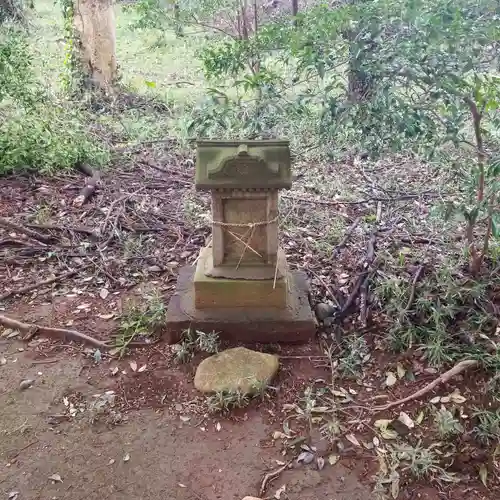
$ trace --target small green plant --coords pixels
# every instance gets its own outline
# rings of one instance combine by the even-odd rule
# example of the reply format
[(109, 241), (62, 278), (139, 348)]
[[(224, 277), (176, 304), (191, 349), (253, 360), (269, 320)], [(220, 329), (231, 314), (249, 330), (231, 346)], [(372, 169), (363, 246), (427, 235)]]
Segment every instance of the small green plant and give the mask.
[(483, 410), (479, 410), (474, 413), (473, 416), (476, 420), (476, 424), (473, 430), (473, 434), (477, 440), (484, 444), (488, 444), (491, 442), (500, 442), (500, 409), (495, 411)]
[(339, 359), (338, 370), (344, 377), (355, 378), (361, 375), (363, 365), (369, 358), (369, 352), (367, 343), (363, 336), (349, 335), (344, 342), (344, 349)]
[(121, 318), (118, 333), (115, 338), (115, 351), (120, 357), (124, 355), (129, 344), (139, 336), (144, 336), (149, 337), (157, 333), (158, 329), (164, 324), (166, 317), (166, 312), (164, 304), (159, 296), (154, 295), (147, 298), (145, 304), (132, 306)]
[(217, 353), (219, 348), (219, 335), (214, 331), (208, 333), (190, 328), (183, 332), (182, 339), (175, 347), (175, 356), (178, 362), (185, 363), (192, 359), (196, 352), (203, 352), (211, 354)]
[(444, 439), (452, 437), (464, 433), (464, 428), (458, 419), (454, 416), (452, 412), (444, 407), (443, 407), (435, 412), (434, 419), (435, 425), (437, 430), (440, 437)]
[(250, 397), (240, 391), (219, 391), (205, 399), (210, 413), (226, 413), (234, 409), (246, 407), (250, 402)]
[(437, 444), (430, 445), (428, 448), (423, 447), (420, 442), (413, 446), (407, 444), (395, 446), (393, 453), (394, 459), (399, 462), (400, 470), (409, 472), (415, 479), (430, 478), (436, 477), (451, 483), (456, 480), (452, 474), (444, 470), (440, 462), (440, 454)]

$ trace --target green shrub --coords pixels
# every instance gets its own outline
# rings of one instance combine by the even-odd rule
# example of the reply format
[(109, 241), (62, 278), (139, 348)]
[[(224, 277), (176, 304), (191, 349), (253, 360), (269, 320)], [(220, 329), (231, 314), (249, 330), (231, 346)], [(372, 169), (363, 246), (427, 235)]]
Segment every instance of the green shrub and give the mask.
[(9, 99), (22, 104), (31, 102), (34, 91), (34, 75), (31, 67), (33, 55), (31, 51), (26, 33), (22, 29), (9, 24), (0, 27), (0, 104)]
[(0, 26), (0, 175), (20, 171), (37, 171), (43, 173), (50, 173), (60, 169), (70, 169), (78, 162), (85, 162), (95, 166), (100, 166), (108, 161), (109, 152), (98, 144), (96, 139), (90, 136), (85, 126), (84, 115), (80, 110), (58, 102), (49, 93), (36, 79), (32, 66), (33, 55), (26, 32), (11, 25)]
[(34, 170), (43, 173), (51, 173), (60, 169), (71, 169), (78, 162), (88, 163), (93, 166), (100, 166), (108, 161), (109, 153), (90, 138), (81, 118), (77, 112), (69, 111), (63, 107), (56, 106), (52, 103), (36, 105), (28, 110), (18, 110), (0, 123), (0, 175), (20, 171), (30, 171)]

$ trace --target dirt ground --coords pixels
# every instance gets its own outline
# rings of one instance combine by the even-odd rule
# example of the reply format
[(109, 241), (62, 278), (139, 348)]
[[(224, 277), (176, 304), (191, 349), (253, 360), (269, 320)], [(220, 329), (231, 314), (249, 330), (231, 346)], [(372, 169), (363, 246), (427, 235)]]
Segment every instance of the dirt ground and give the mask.
[[(370, 320), (363, 327), (355, 310), (340, 327), (324, 328), (313, 343), (293, 348), (277, 345), (249, 346), (280, 355), (280, 373), (266, 397), (225, 416), (208, 414), (207, 402), (194, 388), (192, 383), (199, 356), (182, 366), (175, 362), (173, 348), (162, 341), (132, 348), (123, 359), (72, 342), (51, 340), (38, 335), (27, 344), (0, 331), (0, 499), (115, 499), (238, 500), (246, 495), (258, 495), (265, 475), (290, 462), (293, 466), (268, 483), (264, 498), (286, 500), (355, 500), (369, 497), (380, 500), (390, 497), (371, 493), (382, 469), (386, 491), (389, 483), (377, 456), (380, 442), (374, 425), (377, 419), (397, 419), (402, 409), (415, 419), (425, 410), (424, 419), (407, 438), (413, 447), (437, 445), (430, 399), (459, 390), (468, 405), (467, 413), (484, 404), (488, 379), (484, 371), (466, 373), (428, 394), (429, 398), (387, 411), (373, 412), (373, 401), (394, 401), (416, 392), (438, 376), (419, 352), (389, 353), (383, 339), (390, 326), (372, 301)], [(19, 176), (1, 179), (0, 213), (15, 225), (0, 230), (0, 300), (0, 314), (41, 326), (73, 329), (114, 346), (130, 305), (157, 295), (165, 305), (175, 288), (179, 267), (194, 262), (210, 231), (205, 216), (210, 205), (207, 196), (194, 194), (192, 158), (165, 147), (148, 150), (141, 148), (134, 157), (107, 171), (97, 192), (82, 208), (73, 204), (84, 180), (77, 172), (54, 178)], [(296, 179), (294, 193), (282, 195), (282, 212), (286, 214), (282, 242), (292, 268), (308, 271), (314, 303), (330, 295), (345, 304), (364, 264), (370, 224), (378, 208), (374, 200), (337, 203), (334, 192), (324, 192), (322, 209), (312, 210), (310, 197), (318, 185), (335, 188), (320, 167), (307, 170), (312, 179)], [(472, 419), (466, 433), (440, 444), (433, 462), (458, 475), (460, 482), (449, 485), (433, 475), (401, 473), (399, 500), (494, 500), (500, 496), (496, 443), (480, 447), (471, 439)], [(317, 430), (334, 419), (328, 410), (310, 432), (296, 407), (304, 402), (304, 390), (312, 388), (319, 394), (327, 387), (337, 389), (329, 408), (338, 412), (341, 429), (327, 429), (328, 440)], [(362, 347), (348, 350), (354, 356), (363, 355), (363, 378), (339, 377), (331, 370), (341, 353), (341, 339), (350, 336), (365, 339), (368, 357)], [(395, 241), (413, 241), (398, 223), (402, 207), (383, 203), (388, 225), (379, 231), (377, 253), (389, 252)], [(301, 443), (290, 449), (290, 441), (305, 438), (318, 452), (310, 465), (296, 465)], [(412, 198), (404, 201), (408, 218), (424, 217), (428, 206)], [(353, 167), (344, 167), (348, 186), (362, 186)], [(387, 372), (397, 373), (415, 374), (388, 387)], [(358, 223), (363, 224), (343, 253), (345, 234)], [(277, 431), (286, 433), (285, 424), (293, 431), (291, 438), (272, 438)], [(486, 488), (479, 475), (482, 465), (490, 470)], [(20, 382), (33, 378), (33, 386), (21, 391)], [(410, 262), (405, 279), (410, 281), (415, 273)], [(331, 349), (331, 364), (327, 362), (324, 349)], [(328, 463), (331, 455), (339, 457), (337, 464)], [(324, 458), (325, 466), (319, 471), (318, 458)], [(417, 185), (425, 180), (409, 176)], [(284, 485), (286, 496), (276, 494)]]
[[(88, 369), (88, 360), (82, 355), (70, 355), (66, 350), (48, 358), (35, 360), (33, 351), (20, 342), (2, 341), (0, 353), (8, 362), (0, 368), (0, 464), (0, 498), (37, 499), (120, 499), (235, 500), (258, 493), (263, 476), (284, 460), (278, 444), (270, 445), (270, 437), (277, 426), (264, 421), (265, 416), (251, 410), (236, 421), (181, 417), (168, 410), (150, 409), (127, 411), (127, 422), (111, 426), (99, 421), (91, 423), (85, 414), (80, 418), (57, 418), (65, 413), (64, 396), (78, 393), (82, 400), (92, 400), (93, 395), (110, 390), (115, 381), (109, 376), (101, 376), (98, 368)], [(285, 472), (270, 486), (271, 495), (284, 484), (290, 500), (304, 499), (361, 500), (370, 494), (369, 489), (361, 484), (355, 472), (340, 464), (319, 471), (306, 465)], [(19, 385), (24, 378), (36, 380), (31, 388), (21, 391)]]

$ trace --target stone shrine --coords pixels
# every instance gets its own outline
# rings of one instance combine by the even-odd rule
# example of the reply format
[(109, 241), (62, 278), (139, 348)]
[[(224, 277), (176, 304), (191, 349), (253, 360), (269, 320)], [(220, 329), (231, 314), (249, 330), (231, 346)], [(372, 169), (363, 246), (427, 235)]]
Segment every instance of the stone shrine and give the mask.
[(300, 342), (309, 340), (315, 333), (315, 323), (308, 299), (308, 283), (304, 273), (289, 271), (283, 250), (279, 247), (278, 228), (278, 190), (291, 187), (291, 163), (288, 141), (198, 141), (195, 185), (198, 190), (208, 190), (211, 194), (212, 239), (200, 253), (195, 267), (187, 266), (180, 270), (176, 291), (169, 304), (167, 315), (167, 333), (171, 342), (178, 341), (184, 330), (191, 326), (199, 330), (218, 332), (221, 339), (249, 342)]

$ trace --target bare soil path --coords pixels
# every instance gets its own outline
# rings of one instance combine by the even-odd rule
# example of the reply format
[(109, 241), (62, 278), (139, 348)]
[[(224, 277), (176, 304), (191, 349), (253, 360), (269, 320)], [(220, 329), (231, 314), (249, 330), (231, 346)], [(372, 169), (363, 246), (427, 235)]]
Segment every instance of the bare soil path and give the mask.
[[(216, 430), (214, 420), (198, 425), (196, 416), (185, 422), (167, 409), (149, 409), (127, 412), (124, 424), (110, 426), (100, 420), (90, 423), (87, 411), (69, 420), (61, 417), (58, 424), (57, 416), (65, 414), (64, 397), (79, 393), (81, 401), (92, 401), (93, 395), (110, 390), (114, 380), (84, 368), (89, 365), (84, 357), (58, 353), (56, 363), (33, 363), (33, 352), (22, 350), (25, 344), (2, 342), (0, 355), (9, 361), (0, 371), (0, 498), (6, 498), (18, 491), (18, 500), (53, 499), (115, 499), (238, 500), (249, 494), (257, 494), (265, 472), (277, 468), (277, 461), (283, 460), (278, 444), (269, 446), (270, 436), (276, 427), (264, 421), (265, 416), (253, 410), (242, 415), (238, 422), (222, 419), (220, 432)], [(272, 492), (286, 483), (289, 500), (310, 499), (361, 500), (368, 496), (370, 491), (359, 483), (356, 473), (338, 464), (319, 471), (304, 466), (285, 472), (273, 485)], [(24, 379), (36, 380), (31, 388), (19, 391), (19, 382)], [(61, 481), (49, 479), (60, 476)]]

